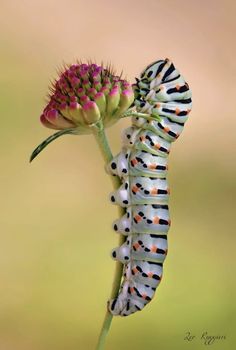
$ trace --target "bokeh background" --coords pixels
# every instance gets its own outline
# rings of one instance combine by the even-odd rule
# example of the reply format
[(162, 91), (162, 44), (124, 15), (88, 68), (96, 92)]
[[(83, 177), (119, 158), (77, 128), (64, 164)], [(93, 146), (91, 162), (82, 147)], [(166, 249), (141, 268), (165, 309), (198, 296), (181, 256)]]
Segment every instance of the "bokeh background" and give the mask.
[[(235, 80), (236, 76), (235, 49), (235, 1), (204, 0), (197, 1), (145, 0), (94, 1), (74, 0), (61, 1), (51, 0), (0, 0), (0, 33), (0, 114), (1, 118), (0, 139), (1, 166), (0, 177), (1, 194), (0, 209), (1, 232), (0, 251), (0, 350), (94, 349), (104, 315), (106, 302), (109, 297), (115, 264), (108, 254), (117, 243), (117, 236), (111, 229), (111, 223), (117, 216), (117, 210), (108, 201), (108, 194), (112, 189), (109, 178), (104, 172), (103, 161), (93, 138), (89, 136), (78, 137), (66, 136), (53, 143), (30, 165), (28, 161), (32, 149), (52, 132), (41, 126), (38, 118), (45, 104), (44, 98), (48, 90), (49, 80), (56, 76), (56, 71), (63, 61), (71, 63), (77, 58), (112, 62), (119, 72), (123, 69), (127, 78), (132, 81), (148, 63), (160, 58), (170, 57), (186, 78), (193, 92), (194, 107), (184, 132), (171, 150), (169, 180), (172, 194), (170, 203), (172, 227), (169, 233), (169, 253), (165, 265), (164, 277), (153, 302), (141, 312), (127, 318), (115, 318), (107, 342), (107, 350), (202, 349), (206, 346), (200, 338), (203, 332), (216, 336), (227, 336), (225, 341), (217, 341), (211, 346), (215, 349), (235, 349), (235, 231), (234, 226), (235, 168)], [(117, 124), (107, 132), (114, 154), (120, 150), (120, 131), (129, 125), (129, 119)], [(184, 340), (188, 332), (197, 337), (191, 342)]]

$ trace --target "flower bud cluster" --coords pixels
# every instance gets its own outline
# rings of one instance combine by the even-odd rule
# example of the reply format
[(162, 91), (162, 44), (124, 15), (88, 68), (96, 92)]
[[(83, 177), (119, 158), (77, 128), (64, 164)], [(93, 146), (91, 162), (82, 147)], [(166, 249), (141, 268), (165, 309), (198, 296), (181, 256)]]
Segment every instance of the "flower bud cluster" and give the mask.
[(119, 76), (115, 75), (113, 71), (108, 66), (108, 68), (94, 64), (85, 64), (79, 63), (70, 66), (62, 72), (58, 80), (56, 80), (52, 87), (52, 92), (49, 97), (49, 101), (40, 118), (43, 125), (50, 128), (61, 130), (69, 128), (74, 128), (81, 132), (86, 133), (90, 133), (89, 126), (101, 120), (105, 127), (111, 125), (116, 122), (129, 107), (133, 103), (134, 95), (131, 84)]

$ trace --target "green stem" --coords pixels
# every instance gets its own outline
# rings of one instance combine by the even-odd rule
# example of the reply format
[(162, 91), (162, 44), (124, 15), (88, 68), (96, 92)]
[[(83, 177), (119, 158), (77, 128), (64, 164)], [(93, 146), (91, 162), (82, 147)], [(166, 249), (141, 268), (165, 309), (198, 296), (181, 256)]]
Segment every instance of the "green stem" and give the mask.
[(123, 117), (128, 117), (133, 116), (148, 119), (146, 118), (150, 118), (150, 114), (146, 113), (142, 113), (134, 111), (133, 109), (130, 109), (126, 111), (123, 115)]
[(153, 110), (151, 114), (149, 113), (144, 113), (136, 112), (133, 108), (129, 108), (122, 116), (123, 118), (128, 117), (136, 117), (145, 119), (150, 120), (150, 118), (155, 120), (160, 122), (161, 118), (157, 113), (154, 113)]
[[(101, 121), (99, 121), (91, 127), (96, 140), (98, 144), (106, 165), (113, 159), (113, 157), (105, 134), (103, 125)], [(96, 350), (101, 350), (105, 349), (105, 345), (106, 337), (109, 331), (112, 321), (113, 315), (107, 310), (101, 330), (98, 341), (97, 345)], [(120, 287), (123, 271), (123, 264), (118, 261), (116, 261), (115, 271), (110, 299), (117, 297)], [(120, 179), (116, 176), (110, 176), (111, 180), (113, 184), (114, 189), (118, 189), (120, 187), (121, 183)], [(119, 246), (123, 244), (125, 240), (125, 236), (121, 235), (119, 237)], [(124, 213), (124, 209), (119, 207), (119, 214), (121, 217)]]

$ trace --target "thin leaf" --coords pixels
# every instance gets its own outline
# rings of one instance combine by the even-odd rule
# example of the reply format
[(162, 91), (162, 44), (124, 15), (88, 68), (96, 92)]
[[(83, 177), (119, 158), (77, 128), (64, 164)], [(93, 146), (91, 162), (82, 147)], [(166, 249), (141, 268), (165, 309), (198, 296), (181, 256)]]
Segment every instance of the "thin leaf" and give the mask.
[(64, 129), (66, 130), (62, 130), (50, 136), (45, 140), (35, 149), (31, 155), (30, 160), (31, 163), (33, 159), (46, 147), (53, 141), (59, 137), (66, 134), (71, 134), (75, 133), (75, 130), (73, 129)]

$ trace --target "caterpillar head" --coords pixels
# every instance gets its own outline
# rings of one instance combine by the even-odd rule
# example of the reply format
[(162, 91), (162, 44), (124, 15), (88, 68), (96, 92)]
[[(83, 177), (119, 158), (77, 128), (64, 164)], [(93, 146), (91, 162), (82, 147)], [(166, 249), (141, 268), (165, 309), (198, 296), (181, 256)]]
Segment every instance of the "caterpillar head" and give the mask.
[(150, 82), (154, 79), (155, 79), (158, 73), (159, 68), (167, 62), (168, 62), (168, 59), (164, 59), (166, 60), (159, 60), (154, 62), (149, 65), (141, 72), (141, 76), (140, 77), (142, 81), (146, 81)]

